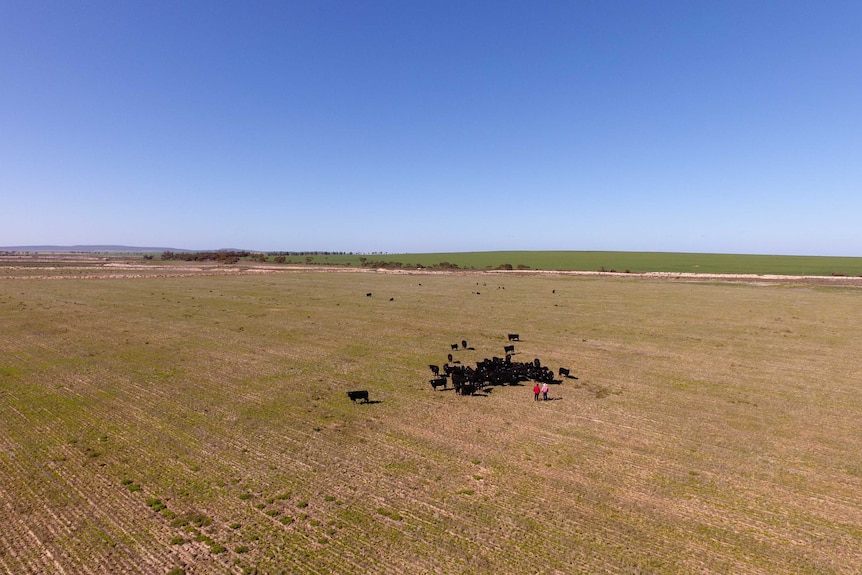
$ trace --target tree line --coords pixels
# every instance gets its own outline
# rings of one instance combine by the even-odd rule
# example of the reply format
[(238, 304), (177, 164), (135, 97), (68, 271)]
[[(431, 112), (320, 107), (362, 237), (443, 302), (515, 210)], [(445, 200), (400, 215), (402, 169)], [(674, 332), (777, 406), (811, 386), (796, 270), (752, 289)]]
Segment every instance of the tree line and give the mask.
[(161, 255), (161, 260), (199, 261), (217, 261), (223, 263), (235, 263), (242, 258), (252, 257), (252, 252), (241, 250), (220, 250), (218, 251), (182, 252), (164, 251)]

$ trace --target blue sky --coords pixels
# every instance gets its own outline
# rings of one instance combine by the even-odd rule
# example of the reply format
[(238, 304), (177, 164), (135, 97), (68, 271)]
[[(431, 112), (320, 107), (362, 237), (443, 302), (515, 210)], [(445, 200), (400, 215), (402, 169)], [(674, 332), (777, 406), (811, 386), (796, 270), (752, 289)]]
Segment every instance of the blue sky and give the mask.
[(409, 252), (512, 250), (609, 250), (862, 256), (862, 2), (772, 1), (428, 1), (141, 2), (120, 0), (79, 2), (0, 0), (0, 245), (113, 244), (199, 249), (307, 250)]

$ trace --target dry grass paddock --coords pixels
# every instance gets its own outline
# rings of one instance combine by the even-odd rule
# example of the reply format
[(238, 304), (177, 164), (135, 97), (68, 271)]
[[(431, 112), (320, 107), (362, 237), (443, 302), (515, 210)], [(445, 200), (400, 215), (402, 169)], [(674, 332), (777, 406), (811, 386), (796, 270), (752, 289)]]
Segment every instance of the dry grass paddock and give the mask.
[[(853, 574), (862, 572), (862, 321), (862, 289), (803, 285), (762, 285), (554, 275), (336, 273), (285, 271), (269, 274), (43, 279), (0, 279), (0, 571), (11, 574), (408, 573), (616, 573)], [(443, 364), (452, 344), (466, 339), (472, 349), (451, 352), (463, 365), (502, 353), (509, 332), (519, 332), (515, 360), (537, 359), (578, 376), (551, 387), (551, 402), (533, 402), (531, 385), (500, 387), (472, 398), (431, 389), (429, 364)], [(367, 388), (371, 402), (353, 404), (345, 391)]]

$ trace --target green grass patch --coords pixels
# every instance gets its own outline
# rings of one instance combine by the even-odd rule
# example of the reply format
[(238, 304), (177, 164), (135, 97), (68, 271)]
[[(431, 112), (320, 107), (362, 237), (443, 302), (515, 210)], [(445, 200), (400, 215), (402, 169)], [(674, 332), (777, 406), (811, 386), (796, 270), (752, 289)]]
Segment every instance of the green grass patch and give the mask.
[(213, 521), (212, 517), (211, 517), (199, 512), (191, 511), (179, 515), (172, 521), (171, 525), (178, 528), (180, 527), (191, 526), (197, 528), (206, 527), (212, 525)]
[(395, 511), (385, 508), (380, 507), (376, 509), (377, 514), (388, 518), (394, 521), (402, 521), (403, 517)]

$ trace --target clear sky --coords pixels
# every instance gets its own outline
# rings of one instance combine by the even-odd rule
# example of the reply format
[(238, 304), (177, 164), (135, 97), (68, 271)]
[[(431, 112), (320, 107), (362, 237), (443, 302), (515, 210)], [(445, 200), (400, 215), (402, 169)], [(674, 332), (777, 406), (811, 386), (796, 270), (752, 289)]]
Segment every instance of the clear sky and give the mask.
[(426, 252), (508, 250), (611, 250), (862, 256), (862, 2), (821, 0), (621, 1), (605, 0), (529, 1), (292, 0), (274, 1), (0, 0), (0, 246), (110, 244), (198, 249), (239, 248), (265, 251)]

